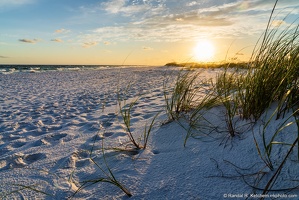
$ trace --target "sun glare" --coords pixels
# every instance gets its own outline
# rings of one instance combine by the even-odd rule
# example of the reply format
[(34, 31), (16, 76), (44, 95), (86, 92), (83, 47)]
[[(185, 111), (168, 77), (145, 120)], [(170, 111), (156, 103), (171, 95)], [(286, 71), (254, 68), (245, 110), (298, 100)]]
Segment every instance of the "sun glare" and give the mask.
[(202, 40), (198, 42), (194, 49), (194, 57), (196, 61), (204, 62), (211, 61), (213, 58), (215, 53), (215, 49), (213, 43), (211, 41), (207, 40)]

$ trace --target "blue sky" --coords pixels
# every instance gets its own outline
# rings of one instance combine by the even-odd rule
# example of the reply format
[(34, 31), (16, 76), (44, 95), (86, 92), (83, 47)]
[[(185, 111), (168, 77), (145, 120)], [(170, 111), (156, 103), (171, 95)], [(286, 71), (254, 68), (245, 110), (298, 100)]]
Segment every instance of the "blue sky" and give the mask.
[[(179, 62), (194, 61), (194, 48), (200, 40), (208, 40), (215, 46), (215, 52), (211, 61), (221, 61), (226, 57), (231, 58), (237, 55), (239, 60), (244, 60), (248, 59), (255, 43), (265, 28), (275, 0), (186, 0), (182, 1), (172, 0), (64, 0), (0, 0), (0, 64), (124, 64), (135, 64), (158, 65), (174, 61)], [(299, 15), (299, 0), (280, 0), (277, 6), (275, 23), (288, 27)]]

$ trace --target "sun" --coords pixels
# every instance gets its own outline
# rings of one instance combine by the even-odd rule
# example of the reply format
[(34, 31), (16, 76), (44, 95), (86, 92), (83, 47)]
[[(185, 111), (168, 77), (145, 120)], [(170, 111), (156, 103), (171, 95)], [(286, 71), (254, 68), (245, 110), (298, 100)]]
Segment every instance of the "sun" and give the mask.
[(202, 40), (197, 43), (193, 51), (195, 60), (202, 62), (204, 62), (211, 61), (213, 58), (215, 53), (215, 49), (214, 45), (211, 41), (206, 39), (207, 40)]

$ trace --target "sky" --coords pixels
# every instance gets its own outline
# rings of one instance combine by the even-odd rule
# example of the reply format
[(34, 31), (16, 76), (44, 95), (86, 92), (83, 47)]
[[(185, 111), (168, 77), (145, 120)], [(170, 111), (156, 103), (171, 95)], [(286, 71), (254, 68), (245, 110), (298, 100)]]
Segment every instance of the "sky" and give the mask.
[[(169, 62), (214, 62), (235, 60), (244, 61), (248, 60), (257, 41), (266, 28), (275, 0), (141, 0), (0, 0), (0, 64), (55, 64), (86, 65), (90, 64), (97, 65), (163, 65)], [(289, 27), (299, 16), (299, 0), (280, 0), (277, 5), (273, 26)], [(209, 56), (204, 58), (197, 55), (210, 52)], [(213, 49), (201, 44), (208, 43)]]

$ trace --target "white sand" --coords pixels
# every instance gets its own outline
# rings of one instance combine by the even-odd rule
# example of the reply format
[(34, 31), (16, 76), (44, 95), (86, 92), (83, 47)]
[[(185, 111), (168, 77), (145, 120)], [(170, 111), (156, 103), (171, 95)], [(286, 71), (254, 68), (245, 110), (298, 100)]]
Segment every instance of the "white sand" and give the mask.
[[(245, 195), (262, 194), (262, 190), (252, 188), (248, 184), (255, 185), (256, 176), (252, 175), (262, 170), (266, 173), (259, 185), (262, 189), (274, 173), (267, 168), (258, 155), (253, 138), (253, 133), (259, 142), (261, 139), (260, 131), (263, 121), (259, 121), (250, 129), (246, 129), (246, 122), (237, 120), (239, 130), (243, 133), (233, 138), (229, 137), (225, 129), (223, 108), (219, 106), (211, 110), (206, 117), (218, 128), (210, 131), (208, 136), (201, 134), (187, 140), (187, 146), (183, 147), (186, 131), (175, 122), (162, 125), (167, 119), (163, 94), (163, 81), (167, 79), (171, 81), (175, 80), (179, 68), (161, 67), (131, 67), (96, 70), (70, 71), (53, 71), (38, 73), (22, 73), (0, 74), (0, 192), (3, 199), (66, 199), (74, 194), (81, 182), (106, 176), (88, 157), (91, 150), (93, 159), (108, 173), (102, 157), (102, 141), (104, 141), (105, 153), (108, 165), (116, 177), (134, 196), (129, 198), (118, 188), (112, 184), (100, 182), (82, 190), (72, 198), (76, 199), (193, 199), (213, 200), (229, 198), (246, 199)], [(145, 125), (150, 123), (156, 113), (162, 111), (158, 118), (146, 149), (139, 151), (117, 151), (110, 148), (127, 148), (129, 143), (122, 120), (118, 113), (117, 90), (128, 98), (127, 103), (140, 96), (132, 112), (132, 129), (137, 138), (143, 131)], [(296, 147), (291, 155), (272, 189), (279, 190), (268, 193), (288, 197), (282, 199), (299, 199), (299, 190), (280, 190), (299, 186), (298, 148)], [(279, 166), (289, 146), (276, 145), (273, 150), (272, 157), (275, 169)], [(291, 143), (298, 134), (295, 124), (283, 129), (279, 136), (280, 140)], [(271, 136), (284, 120), (273, 120), (267, 130)], [(220, 70), (202, 70), (201, 79), (213, 78)], [(46, 193), (51, 197), (24, 187), (24, 185)], [(130, 83), (131, 85), (127, 93), (123, 91)], [(259, 196), (252, 196), (248, 199), (258, 199)], [(261, 119), (268, 119), (264, 115)], [(274, 108), (269, 113), (273, 112)]]

